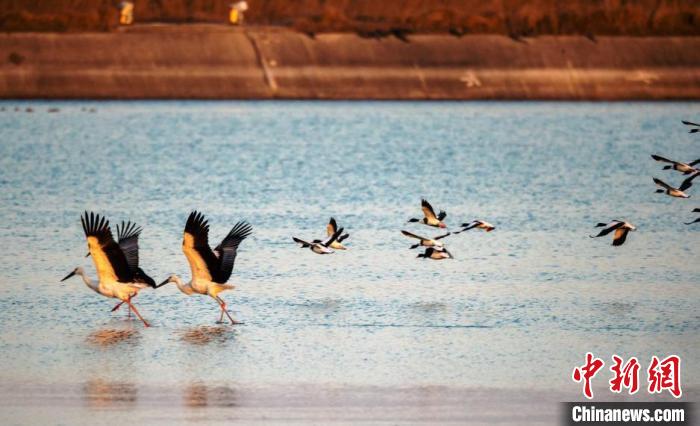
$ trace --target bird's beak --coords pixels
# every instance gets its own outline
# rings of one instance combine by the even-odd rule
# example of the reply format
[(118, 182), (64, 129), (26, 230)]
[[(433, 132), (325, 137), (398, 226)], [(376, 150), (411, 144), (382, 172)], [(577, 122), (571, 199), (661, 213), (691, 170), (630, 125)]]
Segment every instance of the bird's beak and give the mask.
[(88, 252), (85, 256), (85, 258), (89, 257), (90, 256), (90, 252)]
[(158, 285), (158, 287), (162, 286), (168, 283), (169, 281), (170, 283), (170, 278), (167, 279)]
[(75, 271), (73, 271), (70, 273), (62, 279), (60, 281), (62, 282), (74, 276), (75, 275)]

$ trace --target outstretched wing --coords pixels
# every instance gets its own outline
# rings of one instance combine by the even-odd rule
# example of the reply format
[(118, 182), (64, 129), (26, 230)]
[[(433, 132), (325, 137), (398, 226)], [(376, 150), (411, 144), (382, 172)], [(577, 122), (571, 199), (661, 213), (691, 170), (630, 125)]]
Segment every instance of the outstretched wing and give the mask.
[(695, 172), (689, 177), (685, 179), (682, 183), (679, 188), (680, 191), (684, 191), (691, 187), (692, 186), (692, 182), (699, 174), (700, 176), (700, 172)]
[(323, 246), (328, 247), (335, 242), (342, 233), (344, 229), (342, 227), (331, 236), (321, 243)]
[(653, 180), (657, 185), (670, 190), (670, 189), (674, 189), (672, 187), (659, 179), (654, 177)]
[(436, 215), (432, 207), (428, 202), (427, 200), (423, 199), (421, 201), (422, 210), (424, 214), (425, 217), (429, 219), (437, 219)]
[(402, 234), (409, 237), (421, 240), (425, 240), (427, 239), (422, 237), (408, 231), (402, 230)]
[(303, 248), (310, 247), (312, 244), (296, 237), (292, 237), (293, 240), (297, 243), (301, 244), (301, 248)]
[(332, 217), (331, 217), (328, 225), (327, 226), (327, 236), (332, 236), (337, 230), (337, 225), (336, 220)]
[(237, 252), (238, 247), (242, 241), (252, 233), (252, 226), (246, 222), (242, 221), (236, 224), (218, 246), (214, 249), (214, 253), (219, 260), (218, 270), (214, 275), (214, 281), (222, 284), (227, 282), (232, 272)]
[(347, 234), (342, 235), (337, 238), (337, 242), (340, 243), (349, 237), (349, 233), (345, 233)]
[(672, 164), (676, 164), (678, 163), (674, 161), (658, 155), (651, 155), (652, 158), (657, 161), (664, 162)]
[(85, 211), (81, 219), (82, 226), (88, 243), (89, 251), (95, 265), (100, 281), (108, 281), (131, 282), (133, 277), (133, 273), (129, 267), (127, 260), (119, 245), (114, 241), (109, 224), (105, 217)]
[(183, 251), (190, 265), (193, 279), (200, 279), (209, 281), (213, 281), (219, 264), (219, 260), (208, 245), (208, 238), (209, 226), (203, 215), (196, 211), (192, 211), (187, 220), (183, 237)]
[(452, 232), (448, 232), (448, 233), (435, 237), (434, 240), (439, 240), (444, 238), (452, 234), (450, 233)]
[(119, 246), (123, 252), (130, 270), (135, 273), (139, 266), (138, 239), (142, 230), (142, 227), (137, 227), (135, 223), (131, 222), (122, 222), (116, 226)]
[(612, 245), (615, 246), (619, 246), (623, 244), (624, 243), (629, 232), (629, 228), (619, 228), (621, 229), (617, 229), (614, 235)]
[(598, 234), (594, 236), (589, 236), (592, 238), (600, 237), (604, 236), (617, 229), (624, 225), (624, 222), (620, 221), (618, 221), (613, 223), (613, 225), (609, 226), (609, 227), (602, 230)]
[(443, 210), (441, 210), (437, 217), (440, 221), (444, 220), (447, 215), (447, 213)]
[(700, 127), (700, 124), (697, 124), (689, 121), (683, 120), (682, 119), (682, 123), (686, 125), (692, 126), (696, 126)]
[(694, 166), (699, 163), (700, 163), (700, 159), (697, 159), (693, 161), (688, 163), (688, 165), (692, 167), (693, 166)]

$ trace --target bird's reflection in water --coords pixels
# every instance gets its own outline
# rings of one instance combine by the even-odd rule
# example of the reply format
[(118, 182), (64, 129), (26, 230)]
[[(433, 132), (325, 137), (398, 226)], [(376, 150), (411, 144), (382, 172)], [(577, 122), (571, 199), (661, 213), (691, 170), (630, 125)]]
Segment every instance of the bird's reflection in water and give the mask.
[(137, 397), (137, 388), (134, 384), (125, 382), (112, 382), (101, 379), (94, 379), (86, 382), (83, 387), (83, 391), (84, 399), (88, 406), (96, 408), (108, 408), (118, 406), (131, 405), (135, 404)]
[(235, 391), (231, 388), (227, 386), (209, 386), (199, 383), (195, 383), (186, 387), (184, 391), (184, 402), (186, 406), (194, 408), (205, 407), (236, 407), (236, 400)]
[(89, 344), (102, 347), (109, 347), (121, 343), (136, 344), (140, 337), (139, 331), (132, 329), (102, 329), (92, 332), (87, 336), (86, 340)]
[(188, 329), (187, 329), (182, 332), (182, 340), (189, 344), (198, 345), (205, 345), (213, 342), (218, 343), (223, 343), (235, 336), (235, 332), (230, 327), (224, 326), (200, 326)]

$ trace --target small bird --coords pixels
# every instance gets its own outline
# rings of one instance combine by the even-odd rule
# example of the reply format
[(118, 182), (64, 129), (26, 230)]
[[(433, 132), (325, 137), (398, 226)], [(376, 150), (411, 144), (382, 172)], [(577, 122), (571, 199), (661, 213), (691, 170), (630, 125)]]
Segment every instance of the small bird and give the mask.
[(252, 226), (246, 222), (242, 221), (236, 223), (225, 237), (213, 251), (210, 247), (208, 241), (209, 224), (204, 215), (195, 210), (190, 213), (186, 223), (183, 236), (182, 249), (187, 259), (191, 269), (191, 281), (186, 284), (175, 274), (171, 275), (157, 287), (170, 283), (175, 283), (179, 290), (186, 295), (191, 295), (195, 293), (212, 297), (220, 305), (221, 313), (218, 323), (223, 322), (223, 314), (227, 315), (232, 324), (241, 324), (234, 320), (227, 310), (227, 305), (218, 294), (224, 291), (234, 289), (233, 285), (227, 283), (233, 270), (238, 248), (242, 241), (252, 233)]
[(618, 246), (622, 245), (625, 241), (627, 237), (628, 231), (635, 231), (636, 227), (628, 222), (619, 220), (614, 220), (608, 224), (604, 223), (598, 223), (595, 227), (606, 227), (602, 230), (596, 236), (589, 235), (590, 238), (595, 238), (604, 236), (608, 234), (613, 231), (615, 231), (612, 246)]
[[(348, 250), (341, 242), (349, 237), (349, 233), (342, 234), (344, 235), (339, 235), (337, 239), (331, 243), (329, 247), (333, 249), (340, 250)], [(336, 221), (332, 216), (327, 227), (327, 236), (329, 237), (335, 234), (338, 229)]]
[(407, 220), (411, 223), (419, 222), (429, 226), (437, 227), (442, 228), (447, 228), (443, 221), (447, 215), (446, 212), (441, 210), (437, 216), (434, 211), (434, 210), (427, 200), (423, 199), (421, 201), (421, 206), (424, 216), (422, 219), (414, 218)]
[[(687, 222), (684, 224), (688, 225), (692, 225), (691, 224), (700, 222), (700, 217), (697, 217), (696, 219), (690, 222)], [(695, 213), (700, 213), (700, 208), (694, 208), (692, 212)]]
[(427, 247), (424, 253), (419, 253), (416, 258), (427, 258), (435, 260), (452, 259), (453, 257), (449, 251), (445, 248), (431, 247)]
[(680, 172), (687, 175), (698, 171), (698, 169), (694, 168), (696, 164), (700, 163), (700, 159), (698, 159), (688, 163), (684, 163), (671, 160), (665, 158), (657, 155), (650, 155), (654, 160), (667, 163), (671, 163), (663, 167), (664, 170), (672, 169)]
[(659, 193), (665, 193), (670, 196), (674, 197), (683, 198), (691, 198), (684, 191), (688, 189), (692, 186), (692, 182), (700, 173), (700, 171), (694, 173), (684, 180), (681, 185), (677, 188), (672, 187), (659, 179), (654, 177), (653, 180), (657, 185), (663, 187), (665, 189), (658, 189), (654, 192)]
[(454, 233), (459, 233), (467, 231), (474, 228), (478, 228), (490, 233), (492, 231), (496, 228), (491, 224), (482, 220), (474, 220), (467, 223), (462, 224), (463, 229)]
[(691, 133), (695, 133), (700, 132), (700, 124), (698, 124), (691, 122), (683, 120), (682, 122), (684, 125), (691, 126), (695, 126), (688, 132)]
[[(108, 221), (105, 217), (85, 211), (81, 221), (88, 245), (89, 251), (97, 270), (98, 282), (94, 283), (86, 275), (82, 267), (76, 268), (60, 281), (64, 281), (76, 275), (81, 276), (86, 285), (94, 291), (106, 297), (119, 299), (122, 303), (126, 303), (129, 307), (145, 325), (150, 327), (130, 301), (137, 293), (152, 281), (138, 266), (138, 235), (141, 230), (123, 226), (121, 232), (125, 233), (123, 247), (114, 241)], [(117, 305), (113, 310), (117, 309), (121, 305)]]
[(420, 242), (411, 246), (410, 245), (410, 249), (414, 249), (421, 246), (428, 247), (436, 247), (443, 248), (445, 244), (440, 240), (452, 234), (449, 232), (445, 234), (435, 237), (431, 239), (419, 236), (408, 231), (402, 230), (402, 234), (406, 236), (420, 240)]
[(301, 248), (308, 248), (315, 253), (320, 254), (330, 254), (335, 252), (329, 247), (338, 239), (345, 229), (341, 228), (329, 237), (322, 241), (317, 239), (311, 242), (307, 242), (296, 237), (292, 237), (293, 240), (301, 245)]

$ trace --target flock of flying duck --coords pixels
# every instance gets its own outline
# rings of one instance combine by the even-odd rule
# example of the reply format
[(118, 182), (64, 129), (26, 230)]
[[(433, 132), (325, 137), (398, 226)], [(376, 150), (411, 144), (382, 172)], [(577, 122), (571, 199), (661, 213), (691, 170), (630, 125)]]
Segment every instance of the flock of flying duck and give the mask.
[[(252, 226), (244, 221), (237, 222), (229, 232), (215, 248), (211, 249), (208, 239), (209, 225), (203, 214), (197, 211), (191, 212), (186, 222), (183, 235), (182, 249), (191, 269), (191, 279), (187, 284), (177, 275), (171, 275), (159, 285), (139, 267), (139, 254), (138, 239), (143, 229), (132, 222), (122, 222), (116, 226), (117, 242), (113, 236), (109, 222), (104, 216), (86, 211), (80, 218), (88, 246), (88, 255), (92, 258), (98, 276), (97, 283), (90, 279), (82, 267), (77, 267), (60, 281), (64, 281), (74, 276), (80, 276), (89, 288), (103, 296), (120, 300), (112, 310), (112, 313), (127, 303), (129, 316), (132, 310), (147, 328), (149, 324), (132, 303), (132, 299), (144, 288), (156, 289), (173, 282), (181, 292), (189, 296), (195, 294), (210, 296), (220, 307), (219, 323), (225, 314), (232, 324), (241, 324), (228, 313), (226, 302), (218, 295), (223, 291), (235, 289), (228, 281), (232, 273), (239, 246), (252, 232)], [(484, 220), (472, 220), (461, 225), (461, 230), (446, 233), (430, 238), (405, 230), (401, 231), (404, 236), (417, 240), (409, 249), (426, 248), (416, 257), (437, 260), (454, 258), (442, 242), (446, 237), (475, 229), (491, 232), (496, 228)], [(688, 177), (676, 188), (655, 177), (652, 181), (660, 187), (656, 192), (679, 198), (690, 198), (685, 192), (689, 189), (700, 172), (695, 166), (700, 164), (700, 159), (687, 163), (679, 162), (657, 155), (651, 155), (654, 160), (665, 163), (664, 170), (674, 170)], [(309, 242), (293, 236), (293, 241), (317, 254), (330, 254), (337, 250), (347, 250), (343, 243), (349, 236), (332, 217), (327, 226), (325, 239), (315, 239)], [(605, 228), (591, 238), (603, 237), (614, 231), (612, 246), (619, 246), (624, 243), (629, 232), (637, 229), (629, 222), (615, 219), (609, 223), (599, 223), (595, 226)], [(416, 223), (439, 229), (448, 228), (444, 222), (447, 214), (443, 209), (437, 215), (429, 202), (423, 198), (421, 202), (423, 218), (410, 218), (407, 223)], [(700, 133), (700, 125), (683, 120), (684, 125), (692, 126), (690, 133)], [(686, 224), (700, 222), (700, 217)], [(700, 213), (700, 208), (694, 208), (693, 213)]]

